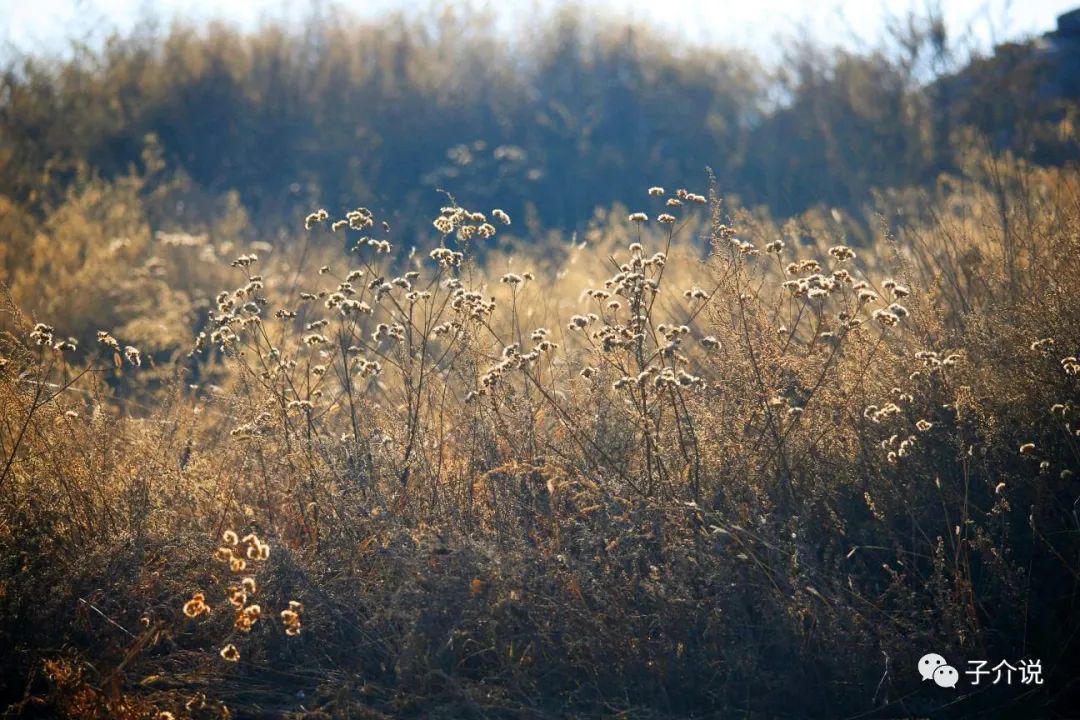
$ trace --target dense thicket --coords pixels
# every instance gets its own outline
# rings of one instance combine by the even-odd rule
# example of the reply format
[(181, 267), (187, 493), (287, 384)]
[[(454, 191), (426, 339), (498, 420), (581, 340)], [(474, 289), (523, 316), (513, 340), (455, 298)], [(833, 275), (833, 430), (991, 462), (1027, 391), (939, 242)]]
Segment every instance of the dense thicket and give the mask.
[(874, 188), (923, 183), (956, 166), (953, 137), (960, 127), (975, 124), (1001, 148), (1055, 162), (1062, 160), (1061, 123), (1077, 87), (1060, 79), (1076, 56), (1032, 44), (1015, 45), (952, 74), (959, 61), (939, 21), (913, 18), (898, 27), (880, 49), (860, 55), (792, 42), (780, 70), (773, 73), (752, 56), (683, 45), (646, 28), (591, 21), (569, 10), (538, 24), (526, 43), (511, 46), (494, 33), (489, 16), (447, 9), (440, 17), (365, 22), (342, 16), (314, 16), (298, 27), (272, 25), (250, 35), (222, 26), (149, 28), (109, 39), (101, 49), (77, 48), (63, 58), (20, 57), (9, 61), (0, 90), (0, 192), (22, 205), (61, 191), (78, 167), (88, 167), (114, 177), (138, 160), (146, 135), (157, 136), (169, 166), (187, 172), (197, 188), (213, 194), (232, 189), (266, 228), (317, 202), (343, 210), (360, 201), (402, 215), (442, 186), (479, 205), (496, 199), (521, 218), (525, 209), (544, 226), (581, 227), (595, 208), (632, 195), (645, 183), (703, 178), (706, 165), (715, 171), (720, 191), (785, 216), (819, 203), (859, 210)]

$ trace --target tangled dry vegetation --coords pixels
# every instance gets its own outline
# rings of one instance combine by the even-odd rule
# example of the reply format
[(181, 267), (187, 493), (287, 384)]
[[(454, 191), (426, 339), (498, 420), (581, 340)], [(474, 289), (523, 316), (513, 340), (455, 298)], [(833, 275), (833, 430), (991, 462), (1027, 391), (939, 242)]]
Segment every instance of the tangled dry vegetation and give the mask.
[(10, 715), (88, 717), (529, 717), (828, 716), (945, 713), (911, 668), (930, 649), (960, 657), (1041, 657), (1047, 682), (1033, 694), (973, 693), (959, 705), (968, 712), (1020, 703), (1050, 713), (1075, 689), (1077, 613), (1080, 324), (1080, 188), (1075, 174), (982, 155), (971, 158), (965, 183), (943, 180), (934, 196), (881, 198), (907, 220), (865, 248), (846, 245), (844, 217), (811, 214), (783, 225), (693, 192), (652, 188), (631, 208), (600, 215), (583, 241), (529, 246), (509, 240), (512, 219), (499, 209), (465, 209), (449, 196), (427, 237), (402, 239), (371, 210), (311, 214), (299, 241), (272, 245), (250, 239), (236, 210), (202, 234), (152, 232), (148, 209), (171, 190), (144, 177), (78, 186), (28, 243), (11, 251), (0, 376), (0, 633), (3, 699)]

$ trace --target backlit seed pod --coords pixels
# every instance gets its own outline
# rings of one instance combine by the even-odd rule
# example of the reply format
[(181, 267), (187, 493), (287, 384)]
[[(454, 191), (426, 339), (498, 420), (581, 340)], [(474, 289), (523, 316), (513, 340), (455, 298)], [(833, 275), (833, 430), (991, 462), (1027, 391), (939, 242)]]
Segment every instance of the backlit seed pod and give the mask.
[(195, 618), (205, 614), (209, 614), (210, 610), (209, 606), (204, 603), (205, 599), (203, 593), (197, 591), (190, 600), (185, 603), (183, 607), (183, 611), (186, 616), (190, 618)]

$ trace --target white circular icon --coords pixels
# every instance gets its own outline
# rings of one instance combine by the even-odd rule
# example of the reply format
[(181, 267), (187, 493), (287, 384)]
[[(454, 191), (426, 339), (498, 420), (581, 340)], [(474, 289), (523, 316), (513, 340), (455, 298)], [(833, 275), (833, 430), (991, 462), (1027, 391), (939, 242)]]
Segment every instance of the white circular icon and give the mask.
[(944, 688), (955, 688), (957, 684), (959, 676), (958, 671), (950, 665), (943, 665), (934, 670), (933, 679), (938, 686)]

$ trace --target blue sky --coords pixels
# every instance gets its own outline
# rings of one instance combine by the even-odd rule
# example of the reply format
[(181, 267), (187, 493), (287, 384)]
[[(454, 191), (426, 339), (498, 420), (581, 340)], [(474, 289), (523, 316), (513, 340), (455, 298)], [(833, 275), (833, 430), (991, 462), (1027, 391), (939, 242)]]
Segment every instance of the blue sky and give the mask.
[[(632, 21), (657, 25), (695, 44), (712, 44), (752, 50), (767, 57), (777, 36), (810, 35), (828, 41), (850, 45), (871, 42), (880, 35), (885, 15), (924, 7), (929, 0), (816, 0), (583, 0), (577, 4), (599, 14), (609, 12)], [(147, 14), (188, 19), (222, 19), (244, 27), (256, 27), (262, 19), (302, 16), (311, 3), (282, 0), (0, 0), (0, 42), (24, 50), (61, 47), (66, 36), (92, 40), (113, 27), (128, 28)], [(953, 32), (967, 28), (981, 48), (1004, 39), (1052, 30), (1057, 15), (1080, 5), (1080, 0), (940, 0)], [(503, 30), (512, 36), (528, 27), (529, 20), (558, 6), (561, 0), (506, 0), (499, 2), (470, 1), (468, 5), (493, 11)], [(426, 0), (340, 0), (321, 3), (325, 11), (339, 6), (357, 15), (371, 17), (396, 10), (415, 14), (443, 4)]]

